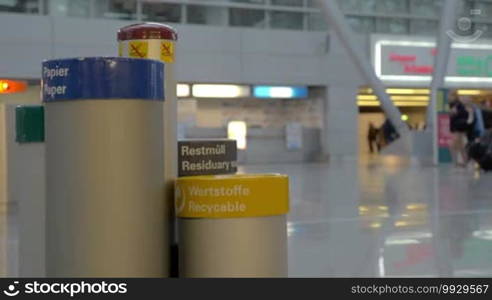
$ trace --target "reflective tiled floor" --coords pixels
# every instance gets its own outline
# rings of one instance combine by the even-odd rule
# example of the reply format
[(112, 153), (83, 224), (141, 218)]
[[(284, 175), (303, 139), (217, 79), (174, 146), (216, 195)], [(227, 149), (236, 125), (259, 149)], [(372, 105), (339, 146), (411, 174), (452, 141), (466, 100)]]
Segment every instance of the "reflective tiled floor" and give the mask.
[(291, 179), (291, 213), (289, 217), (289, 275), (295, 277), (367, 277), (400, 276), (438, 277), (492, 276), (492, 174), (480, 174), (472, 170), (459, 170), (449, 167), (430, 168), (422, 167), (392, 158), (364, 162), (342, 161), (323, 164), (251, 166), (242, 170), (249, 172), (283, 172), (289, 174)]
[[(423, 167), (393, 158), (359, 161), (354, 160), (334, 161), (329, 164), (302, 164), (249, 166), (241, 168), (241, 172), (277, 172), (291, 175), (291, 212), (289, 216), (289, 275), (295, 277), (331, 277), (335, 276), (352, 277), (409, 276), (492, 276), (492, 174), (481, 174), (471, 170), (459, 170), (444, 166), (437, 168)], [(10, 262), (9, 275), (16, 275), (16, 240), (15, 210), (0, 207), (0, 274), (6, 274), (6, 264)]]

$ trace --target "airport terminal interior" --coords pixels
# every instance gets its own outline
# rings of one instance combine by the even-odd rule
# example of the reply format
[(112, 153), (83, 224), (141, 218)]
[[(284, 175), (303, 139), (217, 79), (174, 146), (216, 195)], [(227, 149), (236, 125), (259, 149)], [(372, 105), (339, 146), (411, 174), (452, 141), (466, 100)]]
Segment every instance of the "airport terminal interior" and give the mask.
[[(36, 0), (0, 0), (0, 269), (0, 277), (458, 277), (492, 277), (492, 171), (492, 55), (492, 0)], [(127, 267), (116, 267), (120, 257), (132, 261)], [(187, 154), (208, 158), (183, 162)], [(224, 154), (224, 162), (213, 163), (213, 156)], [(121, 251), (106, 263), (105, 255)], [(113, 238), (120, 249), (110, 249)]]

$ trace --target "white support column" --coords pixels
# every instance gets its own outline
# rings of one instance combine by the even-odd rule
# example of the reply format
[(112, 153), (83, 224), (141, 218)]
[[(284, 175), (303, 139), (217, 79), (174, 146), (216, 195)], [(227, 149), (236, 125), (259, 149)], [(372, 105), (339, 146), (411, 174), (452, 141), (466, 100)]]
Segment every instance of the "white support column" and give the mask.
[[(16, 116), (15, 111), (17, 104), (5, 105), (6, 155), (7, 164), (6, 173), (7, 184), (6, 188), (7, 194), (7, 201), (16, 208), (13, 213), (8, 211), (9, 218), (12, 217), (12, 221), (7, 223), (12, 227), (8, 229), (8, 233), (16, 232), (18, 248), (10, 247), (10, 251), (18, 249), (18, 253), (10, 253), (8, 257), (9, 272), (6, 276), (25, 277), (46, 277), (45, 262), (45, 210), (46, 206), (45, 199), (45, 144), (41, 142), (31, 143), (17, 143), (16, 138)], [(8, 236), (8, 240), (13, 238)]]
[(143, 17), (142, 19), (143, 2), (144, 1), (138, 0), (137, 0), (136, 5), (136, 20), (138, 21), (142, 21)]
[(427, 110), (426, 122), (428, 131), (432, 132), (433, 138), (432, 137), (433, 149), (433, 160), (434, 164), (438, 164), (437, 157), (437, 126), (435, 126), (437, 117), (436, 107), (437, 97), (437, 93), (440, 88), (444, 87), (444, 81), (446, 74), (449, 58), (452, 40), (448, 34), (448, 31), (453, 30), (458, 4), (458, 0), (446, 0), (444, 6), (440, 20), (440, 26), (437, 44), (437, 52), (438, 54), (434, 63), (434, 70), (431, 85), (431, 98)]
[(348, 25), (345, 20), (343, 12), (341, 12), (335, 0), (318, 0), (322, 5), (322, 11), (326, 20), (332, 27), (342, 44), (358, 70), (365, 80), (370, 84), (374, 91), (374, 94), (378, 96), (382, 108), (386, 115), (391, 121), (398, 132), (402, 135), (409, 131), (407, 126), (401, 119), (401, 113), (393, 103), (386, 92), (383, 84), (377, 76), (367, 59), (361, 55), (357, 49), (357, 45), (351, 37), (352, 33)]
[(356, 98), (358, 91), (358, 85), (340, 85), (336, 85), (328, 86), (325, 94), (325, 98), (323, 114), (323, 153), (325, 157), (333, 158), (342, 157), (356, 157), (358, 154), (358, 111)]
[(6, 277), (10, 276), (7, 255), (8, 250), (7, 249), (9, 242), (8, 227), (7, 223), (8, 219), (8, 206), (7, 183), (7, 154), (6, 121), (5, 104), (0, 103), (0, 277)]
[[(48, 5), (45, 5), (45, 1), (41, 0), (38, 0), (38, 14), (41, 15), (45, 15), (47, 13), (46, 8), (47, 8), (46, 6)], [(50, 14), (51, 12), (52, 11), (48, 11)]]

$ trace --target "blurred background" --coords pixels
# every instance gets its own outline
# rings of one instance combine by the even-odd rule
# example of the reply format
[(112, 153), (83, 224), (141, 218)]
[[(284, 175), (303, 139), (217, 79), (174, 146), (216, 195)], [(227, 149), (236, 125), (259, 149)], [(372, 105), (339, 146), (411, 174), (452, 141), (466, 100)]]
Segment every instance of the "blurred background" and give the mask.
[[(289, 220), (289, 258), (290, 276), (492, 276), (492, 217), (489, 174), (481, 172), (474, 166), (457, 171), (449, 165), (422, 165), (390, 146), (399, 136), (381, 107), (381, 95), (363, 70), (371, 70), (386, 93), (391, 107), (396, 107), (400, 113), (397, 117), (412, 132), (422, 133), (429, 128), (426, 114), (432, 95), (432, 83), (436, 60), (441, 53), (437, 49), (446, 0), (332, 0), (343, 15), (342, 23), (330, 19), (319, 6), (324, 1), (304, 0), (141, 0), (0, 0), (0, 104), (40, 104), (41, 62), (46, 59), (85, 56), (117, 56), (116, 31), (123, 26), (139, 22), (160, 22), (172, 25), (179, 33), (177, 49), (178, 138), (233, 138), (237, 140), (242, 171), (288, 173), (291, 177), (292, 210)], [(452, 90), (464, 101), (482, 109), (485, 129), (489, 129), (492, 98), (492, 0), (459, 0), (449, 20), (453, 27), (446, 32), (452, 41), (446, 60), (442, 87)], [(12, 226), (0, 227), (5, 273), (16, 274), (16, 260), (7, 256), (16, 250), (16, 222), (14, 217), (10, 219)], [(10, 209), (15, 216), (15, 205), (4, 205), (4, 215)], [(0, 144), (0, 160), (5, 158), (5, 145)]]

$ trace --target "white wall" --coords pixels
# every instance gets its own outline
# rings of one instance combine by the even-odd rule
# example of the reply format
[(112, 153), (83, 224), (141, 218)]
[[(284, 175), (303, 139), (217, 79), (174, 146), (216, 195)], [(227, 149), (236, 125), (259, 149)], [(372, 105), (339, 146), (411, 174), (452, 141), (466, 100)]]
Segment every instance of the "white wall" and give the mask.
[[(358, 109), (356, 99), (358, 89), (364, 82), (342, 46), (336, 38), (332, 37), (330, 41), (330, 51), (327, 60), (327, 75), (325, 81), (327, 87), (323, 112), (324, 112), (323, 141), (323, 153), (331, 158), (339, 158), (358, 155)], [(355, 38), (360, 46), (359, 50), (364, 51), (368, 42), (367, 38), (359, 36)], [(366, 54), (369, 60), (369, 53)]]
[[(291, 84), (325, 85), (327, 73), (326, 46), (326, 34), (321, 32), (299, 32), (295, 31), (243, 29), (239, 28), (186, 25), (176, 25), (179, 35), (177, 49), (178, 63), (178, 81), (195, 82), (272, 83)], [(5, 14), (0, 14), (0, 28), (15, 28), (15, 30), (3, 30), (0, 36), (0, 76), (14, 78), (40, 78), (40, 62), (45, 59), (84, 56), (117, 56), (116, 32), (118, 28), (135, 22), (128, 22), (112, 20)]]
[[(319, 124), (326, 124), (323, 142), (324, 148), (337, 154), (355, 155), (357, 151), (357, 107), (355, 101), (356, 88), (364, 83), (341, 45), (333, 35), (329, 38), (325, 32), (315, 32), (253, 29), (188, 25), (176, 25), (179, 36), (177, 44), (177, 77), (179, 82), (212, 82), (258, 84), (297, 84), (327, 87), (328, 92), (320, 96), (325, 111), (321, 107), (317, 110), (320, 117)], [(0, 35), (0, 77), (21, 78), (40, 78), (40, 63), (44, 59), (83, 56), (117, 56), (116, 33), (118, 29), (133, 22), (127, 22), (112, 20), (4, 14), (0, 14), (0, 28), (17, 28)], [(358, 37), (360, 48), (370, 60), (368, 37)]]
[[(18, 236), (17, 247), (12, 247), (8, 259), (11, 264), (9, 276), (32, 277), (41, 277), (45, 276), (45, 198), (45, 147), (44, 143), (16, 143), (16, 128), (15, 111), (17, 104), (5, 105), (5, 116), (7, 147), (7, 202), (15, 207), (14, 214), (11, 209), (9, 214), (12, 219), (10, 231), (17, 230), (17, 234), (12, 236)], [(18, 256), (15, 250), (18, 250)]]
[(40, 94), (41, 90), (39, 85), (34, 86), (29, 86), (25, 92), (20, 93), (4, 94), (0, 94), (0, 104), (41, 104)]
[(0, 14), (0, 28), (2, 28), (2, 33), (0, 36), (0, 76), (5, 77), (22, 78), (28, 77), (33, 78), (39, 78), (41, 60), (52, 57), (52, 40), (50, 19), (46, 17), (36, 16), (24, 16), (5, 14)]
[(6, 122), (5, 105), (0, 103), (0, 277), (7, 277), (7, 249), (8, 245), (7, 224), (7, 212), (8, 214), (7, 205), (8, 198), (7, 195), (7, 155), (6, 150), (7, 146), (6, 127)]
[(275, 99), (271, 100), (261, 99), (230, 99), (226, 100), (216, 99), (190, 99), (178, 101), (178, 114), (180, 123), (184, 123), (189, 127), (195, 126), (209, 128), (226, 128), (228, 123), (233, 120), (245, 121), (249, 127), (264, 128), (284, 128), (287, 123), (292, 122), (300, 122), (305, 128), (321, 128), (322, 124), (321, 120), (322, 116), (321, 110), (324, 99), (317, 97), (313, 97), (308, 99), (283, 100)]

